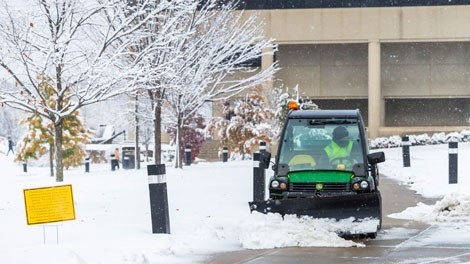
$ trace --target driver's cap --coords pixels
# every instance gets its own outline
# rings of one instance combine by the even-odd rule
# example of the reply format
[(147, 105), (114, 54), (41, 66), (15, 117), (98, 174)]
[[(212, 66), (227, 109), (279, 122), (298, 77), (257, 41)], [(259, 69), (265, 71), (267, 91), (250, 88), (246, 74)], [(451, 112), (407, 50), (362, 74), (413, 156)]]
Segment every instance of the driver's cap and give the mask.
[(340, 140), (348, 137), (349, 135), (348, 131), (344, 126), (340, 126), (335, 128), (332, 134), (334, 139)]

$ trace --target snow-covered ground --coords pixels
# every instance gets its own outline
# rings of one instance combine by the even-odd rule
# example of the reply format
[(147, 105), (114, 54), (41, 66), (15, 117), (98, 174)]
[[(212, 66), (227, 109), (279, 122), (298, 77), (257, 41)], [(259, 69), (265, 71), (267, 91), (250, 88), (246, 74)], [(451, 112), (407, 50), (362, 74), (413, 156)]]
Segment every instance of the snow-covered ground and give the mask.
[[(148, 175), (144, 165), (141, 170), (122, 170), (112, 171), (109, 164), (90, 164), (90, 173), (85, 173), (84, 167), (73, 169), (65, 172), (65, 182), (58, 183), (51, 177), (49, 168), (30, 166), (25, 174), (22, 165), (14, 162), (11, 154), (6, 156), (7, 145), (4, 139), (0, 138), (0, 206), (0, 263), (13, 264), (64, 264), (199, 263), (214, 253), (234, 250), (293, 246), (316, 247), (339, 247), (366, 246), (359, 242), (342, 239), (336, 235), (337, 228), (346, 227), (352, 223), (346, 221), (340, 224), (327, 220), (317, 220), (293, 217), (287, 217), (283, 221), (279, 215), (250, 214), (248, 204), (253, 198), (252, 189), (253, 161), (239, 161), (200, 163), (178, 169), (166, 166), (171, 234), (153, 234), (150, 211)], [(435, 205), (419, 204), (391, 217), (414, 219), (446, 225), (454, 225), (455, 221), (468, 221), (470, 212), (468, 189), (470, 185), (470, 170), (466, 164), (470, 157), (470, 143), (460, 143), (459, 148), (459, 174), (458, 184), (448, 185), (448, 149), (446, 144), (439, 145), (411, 147), (411, 167), (404, 168), (400, 148), (384, 149), (387, 161), (380, 166), (381, 174), (394, 179), (423, 195), (440, 199)], [(28, 225), (26, 219), (24, 189), (54, 186), (72, 184), (76, 219), (52, 224)], [(424, 243), (446, 239), (448, 232), (437, 232)], [(460, 229), (460, 236), (469, 234), (464, 230)], [(380, 233), (378, 238), (392, 234)], [(272, 173), (268, 170), (267, 177)]]

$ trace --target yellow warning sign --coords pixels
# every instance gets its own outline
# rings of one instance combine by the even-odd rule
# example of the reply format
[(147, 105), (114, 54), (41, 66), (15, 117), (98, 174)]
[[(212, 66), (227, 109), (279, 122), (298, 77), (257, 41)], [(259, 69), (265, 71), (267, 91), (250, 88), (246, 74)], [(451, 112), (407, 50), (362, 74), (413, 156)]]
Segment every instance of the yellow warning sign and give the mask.
[(72, 187), (71, 185), (61, 185), (63, 186), (44, 187), (42, 188), (26, 189), (24, 191), (25, 204), (27, 221), (28, 225), (56, 222), (75, 219), (75, 213), (73, 200)]

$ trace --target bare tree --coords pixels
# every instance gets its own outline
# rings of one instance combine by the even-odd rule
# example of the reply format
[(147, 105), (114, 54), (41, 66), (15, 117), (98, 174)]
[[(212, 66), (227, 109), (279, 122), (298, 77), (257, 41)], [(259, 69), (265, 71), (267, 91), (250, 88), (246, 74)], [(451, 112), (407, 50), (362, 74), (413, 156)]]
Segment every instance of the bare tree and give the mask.
[[(62, 142), (63, 134), (63, 119), (81, 107), (105, 100), (134, 89), (133, 83), (143, 83), (146, 76), (142, 67), (145, 63), (145, 54), (164, 45), (156, 40), (141, 50), (131, 49), (153, 33), (147, 27), (149, 23), (165, 10), (172, 10), (173, 4), (168, 1), (161, 1), (151, 9), (142, 10), (134, 5), (131, 13), (127, 2), (100, 0), (95, 1), (65, 0), (38, 0), (33, 4), (12, 6), (4, 2), (0, 12), (0, 66), (8, 76), (8, 81), (14, 84), (13, 88), (1, 87), (0, 102), (17, 109), (32, 113), (37, 113), (54, 123), (54, 137), (56, 181), (63, 181)], [(45, 95), (45, 90), (41, 89), (39, 76), (45, 76), (51, 80), (53, 95)], [(130, 64), (129, 57), (134, 58)], [(45, 100), (52, 97), (56, 100)]]
[[(20, 122), (22, 117), (22, 111), (17, 110), (7, 106), (0, 104), (0, 136), (8, 137), (12, 138), (14, 142), (17, 142), (21, 133), (21, 129)], [(0, 83), (0, 86), (8, 86), (8, 83), (2, 82), (4, 83)]]
[[(272, 40), (263, 38), (263, 24), (257, 19), (256, 14), (246, 15), (242, 12), (234, 10), (238, 1), (228, 1), (222, 5), (217, 0), (199, 1), (189, 0), (186, 7), (180, 7), (181, 12), (168, 12), (153, 23), (153, 28), (156, 35), (171, 33), (176, 36), (168, 42), (166, 48), (155, 50), (150, 65), (165, 65), (166, 74), (148, 74), (155, 78), (150, 82), (140, 86), (146, 91), (152, 105), (152, 119), (154, 123), (155, 164), (161, 163), (161, 135), (162, 125), (177, 128), (177, 152), (181, 143), (183, 125), (186, 118), (193, 115), (208, 101), (224, 100), (240, 93), (247, 89), (262, 84), (271, 79), (277, 69), (276, 63), (264, 69), (250, 65), (250, 61), (260, 60), (262, 55), (272, 55), (276, 49)], [(178, 160), (177, 166), (182, 167), (182, 162)], [(178, 21), (178, 23), (168, 23), (171, 21)], [(144, 116), (141, 120), (149, 119)], [(180, 157), (179, 152), (175, 157)]]
[[(183, 126), (187, 118), (194, 115), (207, 101), (222, 101), (269, 81), (277, 70), (277, 65), (273, 64), (264, 69), (252, 65), (253, 61), (261, 61), (261, 55), (272, 55), (276, 48), (272, 40), (263, 37), (263, 25), (258, 19), (256, 14), (246, 15), (242, 12), (235, 10), (236, 0), (223, 5), (218, 5), (216, 0), (209, 0), (198, 10), (193, 10), (194, 22), (187, 25), (188, 31), (195, 32), (178, 47), (182, 55), (183, 60), (174, 66), (179, 78), (173, 78), (168, 85), (169, 89), (165, 98), (172, 114), (173, 125), (177, 128), (177, 151), (181, 150)], [(176, 167), (182, 167), (182, 161), (178, 160)], [(179, 152), (175, 157), (180, 158)]]
[[(187, 32), (186, 24), (191, 23), (192, 17), (187, 15), (198, 6), (198, 1), (192, 0), (180, 0), (176, 1), (171, 1), (173, 9), (160, 10), (157, 16), (144, 22), (152, 35), (142, 40), (133, 48), (139, 51), (146, 50), (141, 65), (142, 71), (146, 78), (141, 79), (138, 83), (138, 90), (136, 90), (136, 106), (135, 110), (136, 118), (136, 125), (140, 127), (141, 123), (150, 120), (153, 122), (154, 134), (154, 162), (158, 165), (161, 161), (161, 116), (163, 104), (163, 99), (166, 93), (168, 80), (177, 78), (178, 73), (174, 72), (175, 68), (170, 66), (181, 60), (179, 51), (177, 48), (181, 42), (185, 41), (191, 32)], [(138, 9), (153, 12), (160, 1), (151, 1), (147, 2), (135, 1), (131, 4)], [(149, 99), (151, 111), (151, 115), (146, 111), (139, 111), (142, 107), (138, 106), (137, 98)], [(153, 49), (148, 47), (153, 47), (155, 42), (162, 43), (159, 39), (164, 39), (165, 44)], [(145, 91), (145, 96), (141, 91)], [(137, 126), (135, 130), (140, 130)]]

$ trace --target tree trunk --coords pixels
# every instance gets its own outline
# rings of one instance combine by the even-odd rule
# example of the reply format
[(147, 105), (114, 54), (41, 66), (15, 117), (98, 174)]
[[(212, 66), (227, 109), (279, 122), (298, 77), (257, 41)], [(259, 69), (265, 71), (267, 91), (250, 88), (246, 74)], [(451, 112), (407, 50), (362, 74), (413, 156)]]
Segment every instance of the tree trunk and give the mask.
[[(154, 145), (154, 160), (155, 164), (161, 164), (161, 114), (162, 110), (161, 107), (162, 107), (161, 103), (162, 101), (158, 94), (156, 98), (156, 102), (154, 112)], [(157, 93), (159, 94), (160, 92)]]
[(55, 150), (56, 170), (56, 181), (61, 183), (64, 179), (63, 170), (62, 149), (63, 132), (62, 128), (62, 124), (63, 122), (61, 118), (60, 120), (54, 123), (55, 141)]
[(140, 152), (139, 145), (140, 145), (139, 141), (139, 137), (140, 129), (138, 113), (138, 97), (136, 94), (135, 99), (135, 167), (138, 171), (140, 168)]
[(175, 167), (178, 168), (182, 168), (183, 166), (183, 162), (185, 153), (184, 150), (185, 148), (183, 140), (183, 127), (184, 121), (181, 113), (178, 115), (177, 126), (177, 147), (176, 145), (177, 155), (178, 159)]
[(54, 164), (53, 160), (54, 156), (54, 145), (51, 143), (49, 146), (49, 151), (50, 167), (50, 171), (51, 175), (49, 176), (53, 177), (54, 175)]
[(135, 130), (136, 130), (135, 147), (135, 169), (139, 170), (141, 166), (140, 161), (140, 149), (139, 144), (140, 146), (139, 139), (139, 134), (138, 136), (139, 129), (139, 125), (137, 125)]

